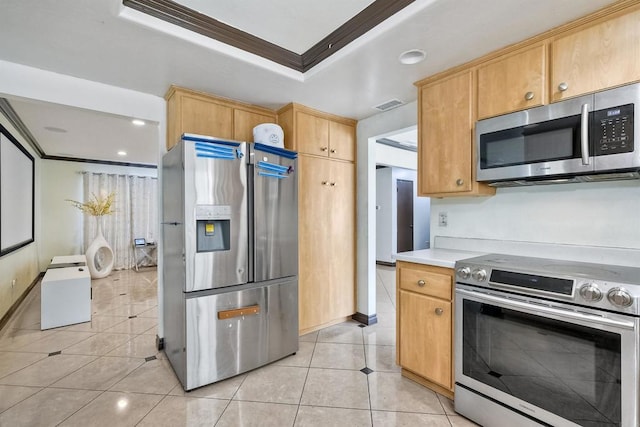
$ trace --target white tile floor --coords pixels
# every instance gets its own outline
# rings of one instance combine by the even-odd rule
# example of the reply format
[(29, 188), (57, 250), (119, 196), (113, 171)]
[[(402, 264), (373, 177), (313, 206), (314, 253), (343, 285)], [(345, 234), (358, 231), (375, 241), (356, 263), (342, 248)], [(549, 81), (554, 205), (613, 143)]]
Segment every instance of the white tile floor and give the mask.
[[(301, 337), (297, 354), (267, 366), (185, 394), (163, 353), (155, 349), (157, 320), (156, 271), (116, 271), (107, 278), (93, 281), (92, 322), (40, 332), (40, 308), (39, 285), (34, 289), (0, 334), (0, 426), (333, 426), (471, 426), (476, 425), (454, 413), (451, 401), (401, 376), (399, 367), (395, 364), (395, 269), (387, 267), (377, 267), (378, 324), (362, 328), (355, 322), (348, 322)], [(360, 371), (366, 366), (373, 371), (368, 375)]]

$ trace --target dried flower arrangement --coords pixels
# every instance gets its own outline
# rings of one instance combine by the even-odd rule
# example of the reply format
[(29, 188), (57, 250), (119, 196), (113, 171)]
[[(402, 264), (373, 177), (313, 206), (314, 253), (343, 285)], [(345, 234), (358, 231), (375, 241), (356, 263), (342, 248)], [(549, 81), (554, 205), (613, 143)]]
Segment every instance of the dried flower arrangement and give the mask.
[(74, 200), (66, 199), (68, 201), (75, 207), (82, 211), (82, 212), (92, 216), (100, 216), (112, 214), (115, 210), (113, 207), (116, 194), (115, 192), (111, 192), (105, 197), (98, 197), (93, 193), (89, 201), (82, 203)]

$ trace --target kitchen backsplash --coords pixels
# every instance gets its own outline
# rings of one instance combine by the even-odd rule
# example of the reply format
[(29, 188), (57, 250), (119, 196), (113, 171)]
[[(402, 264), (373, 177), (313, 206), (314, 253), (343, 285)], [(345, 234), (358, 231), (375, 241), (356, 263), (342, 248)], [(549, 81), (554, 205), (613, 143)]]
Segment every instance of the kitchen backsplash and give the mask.
[[(606, 248), (640, 250), (640, 181), (621, 181), (600, 183), (566, 184), (532, 187), (499, 189), (494, 197), (431, 199), (431, 247), (441, 247), (434, 240), (435, 236), (482, 240), (554, 244), (570, 247), (588, 246), (598, 248)], [(438, 222), (441, 213), (446, 213), (447, 226), (439, 226)]]

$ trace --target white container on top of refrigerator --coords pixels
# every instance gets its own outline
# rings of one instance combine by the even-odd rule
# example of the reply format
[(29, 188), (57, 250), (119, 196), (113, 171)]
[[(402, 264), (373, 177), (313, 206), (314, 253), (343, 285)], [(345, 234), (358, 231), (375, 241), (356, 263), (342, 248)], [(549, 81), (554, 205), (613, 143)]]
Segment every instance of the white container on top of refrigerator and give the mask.
[(162, 224), (164, 244), (163, 265), (164, 284), (163, 288), (164, 340), (165, 352), (185, 390), (189, 390), (245, 372), (297, 352), (298, 348), (297, 185), (297, 153), (271, 146), (232, 141), (185, 133), (180, 142), (165, 155), (162, 162), (163, 198)]

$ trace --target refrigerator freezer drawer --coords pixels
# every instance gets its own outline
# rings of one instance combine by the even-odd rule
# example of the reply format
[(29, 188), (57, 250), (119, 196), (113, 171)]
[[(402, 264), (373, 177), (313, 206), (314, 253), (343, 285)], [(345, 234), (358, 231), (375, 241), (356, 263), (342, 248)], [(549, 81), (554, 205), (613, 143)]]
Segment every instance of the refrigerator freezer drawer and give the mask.
[(184, 389), (188, 390), (222, 380), (258, 367), (294, 353), (298, 351), (298, 303), (297, 279), (271, 284), (249, 289), (199, 297), (186, 298), (186, 379), (181, 379)]

